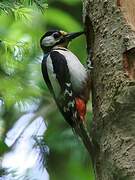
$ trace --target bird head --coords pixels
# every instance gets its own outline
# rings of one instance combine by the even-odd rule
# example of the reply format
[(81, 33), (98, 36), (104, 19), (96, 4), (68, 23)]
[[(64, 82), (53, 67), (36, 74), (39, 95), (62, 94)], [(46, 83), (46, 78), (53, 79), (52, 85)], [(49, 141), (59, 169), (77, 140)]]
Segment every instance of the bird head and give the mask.
[(70, 41), (79, 36), (83, 34), (85, 32), (78, 32), (68, 33), (64, 31), (54, 30), (50, 31), (49, 31), (44, 34), (41, 38), (40, 41), (40, 45), (44, 53), (49, 52), (53, 47), (58, 46), (63, 47), (67, 47)]

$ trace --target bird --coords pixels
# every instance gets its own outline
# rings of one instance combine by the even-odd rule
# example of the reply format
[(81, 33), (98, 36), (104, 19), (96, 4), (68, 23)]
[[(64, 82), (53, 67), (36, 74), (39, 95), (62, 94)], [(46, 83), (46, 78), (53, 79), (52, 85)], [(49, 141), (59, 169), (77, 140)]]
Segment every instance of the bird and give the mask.
[(64, 117), (66, 121), (72, 128), (82, 139), (88, 151), (90, 151), (91, 145), (91, 140), (87, 132), (85, 121), (85, 117), (87, 109), (87, 103), (89, 99), (90, 89), (91, 89), (90, 84), (90, 77), (88, 71), (80, 61), (76, 55), (71, 52), (68, 48), (69, 43), (74, 39), (86, 33), (82, 31), (80, 32), (73, 32), (69, 33), (61, 30), (50, 30), (43, 35), (40, 40), (40, 45), (43, 52), (43, 58), (41, 67), (44, 80), (57, 105), (59, 110)]

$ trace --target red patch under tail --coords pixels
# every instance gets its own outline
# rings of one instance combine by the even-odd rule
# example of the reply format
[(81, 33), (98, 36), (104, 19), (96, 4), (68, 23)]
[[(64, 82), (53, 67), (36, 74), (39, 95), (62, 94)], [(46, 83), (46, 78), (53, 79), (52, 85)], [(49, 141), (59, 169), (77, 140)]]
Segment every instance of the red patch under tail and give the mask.
[(85, 101), (79, 98), (77, 98), (75, 99), (76, 103), (76, 108), (79, 114), (82, 121), (86, 120), (85, 119), (86, 109), (86, 105)]

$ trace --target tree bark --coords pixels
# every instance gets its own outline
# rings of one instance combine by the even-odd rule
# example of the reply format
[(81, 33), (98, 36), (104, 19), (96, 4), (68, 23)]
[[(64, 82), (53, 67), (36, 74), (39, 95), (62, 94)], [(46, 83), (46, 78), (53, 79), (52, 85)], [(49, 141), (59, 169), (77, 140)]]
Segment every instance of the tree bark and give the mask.
[(86, 28), (87, 38), (88, 52), (93, 52), (92, 60), (93, 68), (91, 72), (92, 82), (92, 94), (93, 112), (94, 116), (93, 121), (93, 127), (92, 136), (94, 144), (95, 158), (96, 180), (135, 180), (135, 30), (135, 0), (84, 0), (83, 5), (83, 15)]

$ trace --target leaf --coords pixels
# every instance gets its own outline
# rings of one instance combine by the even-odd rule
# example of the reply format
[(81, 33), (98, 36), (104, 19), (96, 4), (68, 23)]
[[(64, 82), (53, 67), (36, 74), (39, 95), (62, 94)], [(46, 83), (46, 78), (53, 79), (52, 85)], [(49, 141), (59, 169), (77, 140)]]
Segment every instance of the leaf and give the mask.
[(32, 18), (32, 14), (33, 10), (29, 8), (22, 7), (18, 7), (13, 10), (14, 14), (15, 20), (21, 19), (22, 20), (29, 20), (29, 22)]
[[(46, 0), (17, 0), (19, 1), (13, 0), (14, 1), (8, 0), (9, 1), (5, 0), (6, 1), (1, 0), (0, 5), (0, 10), (7, 14), (9, 14), (15, 17), (16, 19), (16, 16), (20, 18), (24, 16), (21, 16), (25, 14), (24, 13), (26, 14), (26, 11), (28, 11), (28, 9), (31, 10), (33, 9), (29, 7), (34, 7), (33, 5), (35, 4), (38, 9), (41, 9), (39, 10), (44, 11), (47, 7), (47, 5)], [(17, 9), (21, 9), (20, 11), (22, 12), (16, 14), (16, 9), (19, 10)], [(21, 13), (21, 15), (18, 16), (18, 14), (19, 14)], [(27, 16), (28, 18), (28, 15)]]
[(0, 140), (0, 156), (1, 156), (8, 151), (9, 151), (10, 148), (3, 142), (5, 141)]

